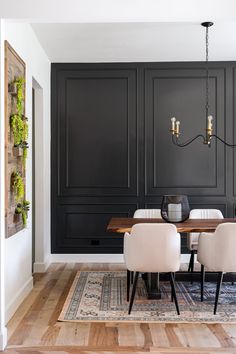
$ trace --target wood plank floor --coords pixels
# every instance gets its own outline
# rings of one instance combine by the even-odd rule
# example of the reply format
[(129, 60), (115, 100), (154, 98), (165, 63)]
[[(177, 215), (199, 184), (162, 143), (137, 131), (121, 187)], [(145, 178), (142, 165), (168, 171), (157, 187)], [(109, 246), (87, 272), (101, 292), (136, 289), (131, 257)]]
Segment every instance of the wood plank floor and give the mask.
[(8, 324), (8, 346), (4, 353), (13, 354), (55, 354), (74, 354), (78, 353), (91, 354), (95, 353), (114, 354), (119, 352), (126, 353), (139, 353), (148, 352), (160, 354), (171, 353), (179, 354), (184, 353), (202, 353), (207, 354), (236, 353), (236, 325), (224, 324), (161, 324), (145, 323), (141, 324), (103, 323), (78, 323), (56, 322), (77, 270), (123, 270), (123, 265), (115, 264), (52, 264), (46, 274), (36, 274), (34, 288)]

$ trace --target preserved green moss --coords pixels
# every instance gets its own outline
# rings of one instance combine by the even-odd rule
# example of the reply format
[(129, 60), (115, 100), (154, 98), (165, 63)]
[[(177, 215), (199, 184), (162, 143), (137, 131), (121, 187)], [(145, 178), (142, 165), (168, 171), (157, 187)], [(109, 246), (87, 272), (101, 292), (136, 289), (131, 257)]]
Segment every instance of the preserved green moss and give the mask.
[(13, 192), (15, 193), (16, 201), (20, 201), (24, 196), (24, 183), (22, 178), (19, 172), (20, 171), (16, 171), (12, 173), (11, 178), (11, 184)]

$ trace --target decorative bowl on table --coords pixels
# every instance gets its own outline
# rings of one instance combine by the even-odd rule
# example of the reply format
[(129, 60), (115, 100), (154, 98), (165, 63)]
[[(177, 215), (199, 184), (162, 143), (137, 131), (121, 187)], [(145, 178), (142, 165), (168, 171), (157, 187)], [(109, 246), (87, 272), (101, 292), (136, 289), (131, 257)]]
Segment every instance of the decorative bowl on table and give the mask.
[(190, 210), (187, 196), (185, 195), (164, 195), (162, 200), (161, 211), (161, 215), (164, 220), (168, 222), (179, 223), (177, 222), (182, 222), (188, 219), (189, 217)]

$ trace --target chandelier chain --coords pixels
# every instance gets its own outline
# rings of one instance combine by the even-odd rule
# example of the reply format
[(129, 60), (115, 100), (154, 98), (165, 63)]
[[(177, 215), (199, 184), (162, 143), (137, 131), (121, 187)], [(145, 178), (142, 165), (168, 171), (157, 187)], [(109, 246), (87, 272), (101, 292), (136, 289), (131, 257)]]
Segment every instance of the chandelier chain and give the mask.
[(208, 34), (209, 29), (210, 28), (206, 27), (206, 120), (209, 114), (209, 67), (208, 63), (209, 57), (209, 32)]

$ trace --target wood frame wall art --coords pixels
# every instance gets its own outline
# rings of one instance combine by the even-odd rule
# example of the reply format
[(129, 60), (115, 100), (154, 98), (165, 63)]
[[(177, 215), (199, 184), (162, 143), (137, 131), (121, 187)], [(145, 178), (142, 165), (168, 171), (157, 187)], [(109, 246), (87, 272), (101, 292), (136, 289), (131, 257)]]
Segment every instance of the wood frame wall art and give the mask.
[[(5, 42), (5, 216), (6, 238), (10, 237), (24, 228), (25, 223), (21, 213), (16, 214), (18, 204), (24, 205), (26, 185), (25, 170), (25, 161), (22, 156), (23, 144), (15, 144), (15, 143), (12, 125), (12, 116), (17, 115), (23, 120), (19, 123), (26, 121), (25, 112), (25, 78), (26, 66), (24, 62), (6, 40)], [(13, 185), (16, 175), (19, 176), (19, 196)], [(22, 100), (20, 102), (18, 93), (20, 80), (22, 82), (21, 87)], [(28, 124), (27, 126), (27, 133), (28, 131)]]

